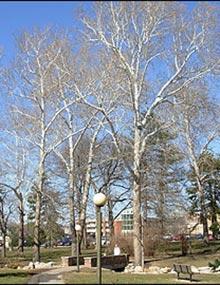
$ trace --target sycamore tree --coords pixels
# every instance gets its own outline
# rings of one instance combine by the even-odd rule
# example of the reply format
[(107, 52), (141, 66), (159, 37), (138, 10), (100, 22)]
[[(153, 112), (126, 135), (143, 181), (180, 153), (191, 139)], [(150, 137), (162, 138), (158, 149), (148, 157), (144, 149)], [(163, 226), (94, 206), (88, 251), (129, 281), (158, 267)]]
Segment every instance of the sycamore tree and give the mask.
[(0, 189), (0, 229), (2, 237), (2, 256), (3, 258), (6, 257), (6, 237), (8, 233), (8, 227), (9, 219), (12, 214), (13, 210), (13, 204), (10, 198), (9, 191), (6, 189), (2, 187)]
[[(13, 99), (11, 103), (11, 112), (16, 115), (14, 124), (15, 128), (12, 130), (4, 130), (13, 135), (16, 131), (16, 135), (27, 142), (31, 148), (32, 161), (34, 165), (31, 172), (34, 176), (36, 196), (34, 227), (34, 261), (40, 260), (40, 239), (41, 217), (42, 198), (44, 194), (44, 186), (46, 175), (46, 167), (48, 156), (65, 141), (70, 137), (79, 133), (81, 129), (74, 130), (70, 133), (63, 129), (62, 116), (67, 107), (73, 105), (76, 101), (74, 97), (63, 98), (58, 91), (60, 82), (59, 69), (63, 67), (63, 62), (61, 54), (65, 54), (68, 45), (68, 41), (65, 37), (61, 38), (49, 28), (42, 31), (36, 30), (31, 33), (24, 32), (18, 40), (18, 51), (13, 66), (9, 71), (10, 77), (9, 89)], [(66, 80), (65, 75), (62, 80)]]
[(201, 158), (207, 158), (206, 153), (215, 141), (216, 143), (219, 138), (220, 124), (218, 115), (219, 111), (219, 106), (206, 95), (205, 88), (202, 84), (202, 86), (195, 86), (193, 88), (182, 91), (181, 98), (178, 103), (178, 107), (176, 109), (177, 127), (179, 132), (181, 141), (179, 145), (181, 146), (182, 152), (187, 162), (189, 169), (191, 169), (194, 175), (194, 180), (198, 205), (200, 220), (203, 226), (203, 235), (206, 240), (208, 236), (208, 226), (207, 215), (205, 186), (211, 172), (204, 172), (201, 166)]
[[(204, 194), (204, 207), (203, 214), (205, 211), (205, 217), (211, 219), (211, 225), (209, 229), (211, 229), (213, 234), (213, 238), (218, 238), (219, 228), (220, 226), (218, 220), (218, 216), (220, 212), (220, 203), (219, 178), (220, 162), (219, 157), (217, 157), (211, 152), (206, 150), (198, 157), (197, 162), (199, 170), (201, 174), (202, 180), (201, 178), (202, 187)], [(190, 184), (187, 190), (188, 195), (190, 200), (191, 206), (190, 210), (192, 215), (196, 214), (201, 213), (201, 202), (200, 195), (198, 195), (198, 187), (197, 176), (193, 167), (191, 167), (191, 171), (189, 173)]]
[(183, 161), (183, 156), (180, 150), (175, 143), (177, 135), (168, 130), (158, 133), (148, 145), (148, 147), (143, 156), (142, 165), (143, 176), (142, 189), (143, 216), (147, 223), (149, 218), (152, 214), (156, 216), (158, 220), (157, 234), (160, 238), (167, 234), (171, 216), (174, 211), (184, 209), (183, 205), (186, 201), (183, 196), (181, 191), (182, 189), (182, 185), (185, 175)]
[(1, 166), (3, 170), (3, 174), (1, 177), (0, 185), (6, 188), (14, 194), (15, 199), (14, 203), (17, 207), (16, 208), (18, 213), (19, 221), (19, 237), (18, 250), (24, 253), (24, 229), (25, 207), (25, 196), (27, 192), (28, 183), (24, 180), (26, 179), (28, 155), (28, 149), (25, 148), (25, 144), (17, 136), (16, 138), (16, 132), (14, 138), (2, 141), (2, 157)]
[[(129, 174), (127, 170), (124, 166), (123, 160), (118, 154), (114, 144), (111, 139), (110, 135), (109, 135), (102, 139), (102, 144), (99, 145), (98, 152), (96, 155), (91, 180), (91, 185), (95, 193), (102, 192), (108, 197), (106, 205), (107, 214), (108, 220), (110, 239), (110, 245), (114, 240), (114, 222), (124, 209), (125, 209), (131, 204), (130, 189), (130, 178)], [(129, 150), (127, 150), (127, 156), (129, 156)]]
[[(165, 110), (171, 104), (175, 104), (175, 98), (180, 96), (183, 89), (196, 81), (207, 78), (208, 74), (218, 71), (219, 65), (219, 52), (217, 40), (218, 29), (217, 24), (216, 9), (206, 4), (197, 4), (195, 8), (189, 11), (184, 5), (174, 2), (162, 2), (158, 3), (150, 2), (108, 2), (94, 3), (94, 9), (89, 15), (83, 14), (82, 19), (84, 26), (83, 34), (86, 41), (92, 45), (91, 54), (98, 59), (94, 69), (94, 73), (103, 57), (115, 67), (110, 72), (114, 82), (108, 82), (109, 93), (103, 93), (103, 97), (109, 96), (113, 99), (116, 94), (122, 99), (117, 101), (120, 106), (120, 123), (106, 114), (105, 106), (97, 98), (97, 89), (95, 93), (90, 92), (89, 96), (75, 83), (74, 88), (83, 101), (104, 114), (109, 123), (109, 129), (120, 154), (125, 141), (120, 141), (119, 132), (128, 132), (132, 140), (132, 151), (133, 167), (127, 165), (133, 180), (133, 187), (134, 239), (134, 253), (135, 265), (143, 266), (143, 251), (141, 217), (141, 178), (142, 174), (141, 167), (141, 160), (150, 139), (162, 129), (172, 126), (172, 117), (167, 116), (161, 125), (152, 130), (151, 126), (153, 114), (157, 112), (159, 108)], [(102, 83), (107, 84), (100, 75), (96, 82), (98, 88)]]

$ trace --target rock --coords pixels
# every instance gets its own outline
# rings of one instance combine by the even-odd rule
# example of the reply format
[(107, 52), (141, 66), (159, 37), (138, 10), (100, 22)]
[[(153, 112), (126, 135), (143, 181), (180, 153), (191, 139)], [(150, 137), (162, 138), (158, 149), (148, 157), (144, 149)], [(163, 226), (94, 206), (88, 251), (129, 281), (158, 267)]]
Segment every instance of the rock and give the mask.
[(199, 267), (198, 269), (200, 273), (212, 273), (212, 269), (210, 267), (206, 266), (207, 267)]
[(199, 273), (200, 272), (198, 268), (194, 266), (191, 266), (191, 269), (193, 273)]
[(165, 268), (160, 268), (160, 273), (167, 273), (171, 271), (171, 268), (167, 267), (163, 267)]
[(27, 265), (28, 269), (34, 269), (36, 265), (36, 263), (30, 262), (29, 263), (28, 267)]
[(52, 267), (56, 264), (55, 263), (51, 261), (52, 262), (48, 262), (48, 266), (51, 267)]
[(24, 270), (35, 269), (33, 268), (40, 269), (47, 269), (47, 268), (49, 269), (53, 267), (54, 267), (55, 263), (53, 262), (43, 263), (45, 262), (29, 262), (28, 266), (24, 266), (23, 268)]
[(128, 273), (133, 272), (134, 272), (135, 266), (134, 267), (133, 263), (129, 263), (125, 268), (124, 272)]
[(134, 272), (143, 272), (143, 268), (141, 266), (137, 266), (134, 268)]
[(148, 268), (148, 272), (154, 274), (162, 273), (160, 271), (160, 267), (156, 266), (151, 266)]

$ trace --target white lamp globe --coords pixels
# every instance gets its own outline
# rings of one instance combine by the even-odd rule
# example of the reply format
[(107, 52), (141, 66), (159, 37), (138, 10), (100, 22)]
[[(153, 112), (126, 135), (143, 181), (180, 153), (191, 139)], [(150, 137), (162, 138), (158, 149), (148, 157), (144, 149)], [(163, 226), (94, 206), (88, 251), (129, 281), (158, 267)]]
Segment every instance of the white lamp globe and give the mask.
[(94, 195), (93, 200), (94, 204), (99, 207), (100, 207), (104, 206), (107, 200), (106, 194), (105, 196), (103, 193), (98, 193)]
[(81, 226), (78, 224), (75, 225), (75, 230), (77, 231), (81, 231)]

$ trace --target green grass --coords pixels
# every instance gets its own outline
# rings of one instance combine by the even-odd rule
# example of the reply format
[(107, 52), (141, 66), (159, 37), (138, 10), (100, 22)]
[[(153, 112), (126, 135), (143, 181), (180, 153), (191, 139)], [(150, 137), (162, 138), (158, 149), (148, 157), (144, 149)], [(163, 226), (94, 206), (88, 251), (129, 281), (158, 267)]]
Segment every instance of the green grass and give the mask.
[[(201, 254), (210, 253), (210, 254), (214, 253), (219, 250), (220, 250), (220, 240), (216, 241), (211, 241), (208, 246), (201, 240), (192, 240), (191, 243), (192, 250), (193, 254)], [(169, 255), (181, 255), (181, 242), (179, 241), (175, 241), (177, 242), (166, 242), (158, 246), (157, 250), (156, 251), (156, 256)]]
[(33, 274), (33, 272), (31, 271), (15, 270), (9, 269), (0, 269), (0, 284), (26, 284), (29, 279), (30, 279)]
[[(158, 247), (157, 255), (153, 258), (147, 258), (146, 266), (172, 267), (173, 263), (183, 263), (193, 265), (198, 267), (201, 266), (208, 266), (208, 262), (213, 262), (216, 258), (220, 258), (220, 241), (211, 242), (208, 247), (201, 241), (192, 241), (192, 249), (193, 255), (184, 257), (180, 256), (181, 250), (181, 244), (178, 242), (166, 244), (164, 248)], [(24, 254), (19, 254), (16, 250), (8, 253), (8, 257), (0, 260), (0, 267), (4, 267), (5, 263), (9, 267), (0, 270), (0, 284), (25, 284), (32, 275), (37, 273), (36, 269), (32, 272), (19, 270), (10, 270), (9, 268), (18, 268), (16, 267), (26, 265), (32, 260), (33, 252), (33, 248), (26, 248)], [(180, 284), (184, 284), (184, 280), (177, 280), (175, 274), (130, 274), (111, 272), (103, 270), (103, 283), (106, 284)], [(94, 271), (82, 269), (80, 273), (75, 272), (63, 274), (67, 284), (96, 284), (96, 272)], [(41, 248), (41, 261), (45, 262), (52, 261), (58, 264), (61, 262), (61, 256), (67, 256), (71, 254), (71, 247), (58, 247), (50, 249)], [(204, 275), (200, 274), (196, 274), (194, 277), (196, 283), (213, 284), (220, 284), (220, 274), (208, 274)], [(87, 250), (82, 251), (82, 255), (90, 256), (96, 254), (95, 250)]]
[[(107, 272), (103, 271), (102, 278), (102, 283), (105, 284), (184, 284), (184, 283), (188, 284), (189, 280), (182, 279), (177, 281), (176, 274), (138, 274)], [(81, 272), (79, 273), (76, 272), (66, 273), (63, 276), (63, 280), (64, 278), (66, 284), (96, 284), (97, 280), (95, 272)], [(220, 284), (220, 274), (196, 274), (192, 277), (194, 282), (190, 282), (190, 284), (194, 283), (199, 284)]]
[[(151, 261), (146, 264), (151, 266), (168, 267), (173, 267), (171, 266), (175, 263), (179, 263), (192, 265), (197, 267), (208, 266), (208, 262), (211, 262), (220, 257), (220, 254), (216, 254), (205, 254), (186, 256), (174, 257), (164, 258), (160, 260)], [(219, 278), (220, 280), (220, 275)]]
[[(30, 264), (28, 263), (32, 261), (33, 255), (33, 249), (31, 248), (25, 248), (25, 250), (23, 254), (22, 253), (18, 253), (16, 250), (7, 252), (7, 257), (3, 259), (0, 260), (0, 267), (4, 267), (6, 263), (10, 268), (16, 268), (19, 266), (23, 266)], [(60, 264), (61, 262), (61, 256), (67, 256), (71, 255), (71, 247), (58, 247), (54, 248), (41, 248), (41, 261), (44, 262), (48, 262), (52, 261), (56, 263), (56, 264)], [(92, 250), (83, 250), (81, 255), (94, 255), (96, 251)]]

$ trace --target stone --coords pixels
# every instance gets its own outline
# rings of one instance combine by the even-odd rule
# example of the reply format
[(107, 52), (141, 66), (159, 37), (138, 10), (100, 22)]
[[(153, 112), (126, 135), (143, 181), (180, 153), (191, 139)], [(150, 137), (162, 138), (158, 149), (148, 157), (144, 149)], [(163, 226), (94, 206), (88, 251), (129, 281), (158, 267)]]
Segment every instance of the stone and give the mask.
[(198, 268), (194, 266), (191, 266), (191, 269), (193, 273), (199, 273), (200, 272)]
[(200, 267), (198, 268), (200, 273), (212, 273), (212, 269), (210, 267), (206, 266), (207, 267)]
[(125, 268), (124, 272), (127, 273), (129, 273), (134, 272), (135, 266), (134, 267), (133, 263), (129, 263)]
[(34, 267), (34, 263), (33, 262), (29, 262), (28, 267), (27, 265), (28, 269), (33, 269)]
[(163, 273), (167, 273), (171, 271), (171, 268), (167, 267), (163, 267), (165, 268), (160, 268), (160, 272)]
[(149, 273), (156, 274), (160, 273), (160, 267), (156, 266), (150, 266), (148, 269), (148, 271)]
[(134, 268), (134, 272), (143, 272), (143, 268), (141, 266), (137, 266)]

